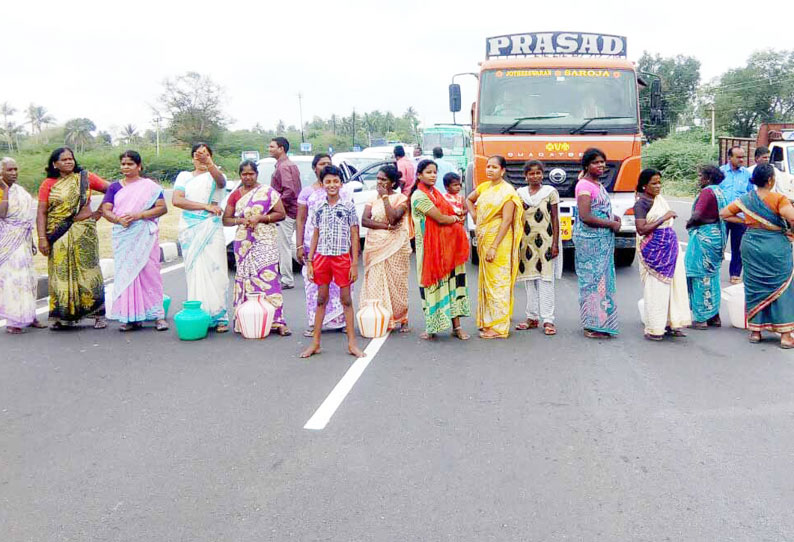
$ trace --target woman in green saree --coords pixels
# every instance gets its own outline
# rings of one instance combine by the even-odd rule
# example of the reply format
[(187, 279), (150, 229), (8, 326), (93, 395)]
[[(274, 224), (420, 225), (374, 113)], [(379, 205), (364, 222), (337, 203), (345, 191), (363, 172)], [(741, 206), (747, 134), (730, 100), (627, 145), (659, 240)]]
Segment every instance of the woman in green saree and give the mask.
[(99, 211), (92, 211), (90, 202), (93, 192), (104, 193), (109, 185), (106, 181), (79, 166), (71, 149), (66, 146), (54, 150), (50, 156), (46, 170), (48, 176), (39, 189), (37, 220), (39, 248), (42, 254), (48, 257), (49, 301), (51, 328), (55, 330), (74, 325), (84, 318), (95, 318), (95, 329), (105, 329), (104, 283), (99, 264), (99, 254), (96, 222), (100, 216)]

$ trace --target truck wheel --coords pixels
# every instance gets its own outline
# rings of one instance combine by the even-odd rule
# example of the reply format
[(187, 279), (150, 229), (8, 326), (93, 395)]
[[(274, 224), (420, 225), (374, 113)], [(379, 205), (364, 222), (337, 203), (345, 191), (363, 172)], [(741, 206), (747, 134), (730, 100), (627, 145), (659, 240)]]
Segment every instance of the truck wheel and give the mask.
[(479, 263), (479, 257), (476, 245), (475, 247), (473, 243), (470, 239), (470, 260), (473, 265), (478, 265)]
[(636, 248), (625, 248), (623, 249), (616, 249), (614, 258), (616, 267), (627, 267), (631, 266), (634, 260), (635, 256)]
[(570, 272), (575, 272), (575, 248), (563, 248), (563, 270)]

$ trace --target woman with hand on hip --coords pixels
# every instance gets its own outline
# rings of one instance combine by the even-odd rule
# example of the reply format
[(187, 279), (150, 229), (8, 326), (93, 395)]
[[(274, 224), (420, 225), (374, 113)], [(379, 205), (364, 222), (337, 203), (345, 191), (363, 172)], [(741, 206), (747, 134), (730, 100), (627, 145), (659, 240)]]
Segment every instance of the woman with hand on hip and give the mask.
[(105, 312), (104, 283), (99, 264), (99, 247), (96, 223), (101, 215), (100, 211), (91, 211), (91, 197), (94, 192), (106, 193), (108, 185), (106, 181), (79, 166), (71, 149), (62, 146), (51, 153), (46, 170), (48, 176), (39, 188), (37, 223), (40, 252), (48, 258), (49, 293), (51, 329), (58, 330), (74, 325), (83, 318), (90, 317), (95, 319), (94, 329), (106, 328)]
[(195, 170), (181, 172), (176, 178), (172, 199), (173, 206), (183, 209), (179, 224), (179, 241), (183, 252), (188, 291), (187, 299), (201, 301), (201, 308), (210, 314), (212, 327), (219, 333), (228, 331), (227, 299), (228, 275), (226, 248), (221, 216), (223, 212), (219, 205), (226, 182), (226, 177), (213, 162), (211, 149), (206, 143), (197, 143), (192, 147), (191, 154)]

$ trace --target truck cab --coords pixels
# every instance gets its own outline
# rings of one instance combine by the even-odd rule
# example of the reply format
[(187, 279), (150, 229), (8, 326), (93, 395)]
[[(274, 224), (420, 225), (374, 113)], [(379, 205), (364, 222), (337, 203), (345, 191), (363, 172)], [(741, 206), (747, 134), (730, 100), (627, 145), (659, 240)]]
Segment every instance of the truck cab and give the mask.
[[(622, 219), (622, 229), (616, 237), (616, 264), (629, 266), (635, 257), (636, 233), (633, 214), (634, 191), (641, 168), (642, 135), (639, 102), (639, 87), (644, 84), (632, 63), (625, 58), (626, 37), (595, 34), (548, 32), (489, 37), (486, 43), (486, 60), (480, 63), (478, 97), (472, 108), (472, 132), (473, 160), (466, 177), (468, 191), (485, 179), (485, 166), (490, 155), (503, 155), (507, 161), (507, 180), (517, 188), (526, 184), (522, 173), (524, 162), (534, 159), (544, 162), (544, 183), (553, 186), (560, 194), (561, 233), (564, 247), (575, 249), (572, 234), (577, 212), (574, 191), (581, 169), (581, 159), (586, 148), (597, 147), (607, 155), (607, 169), (601, 181), (610, 194), (614, 213)], [(450, 104), (454, 102), (452, 94), (456, 90), (450, 85)]]
[(441, 147), (444, 154), (444, 159), (454, 164), (459, 171), (462, 177), (464, 176), (472, 157), (471, 132), (468, 127), (454, 124), (437, 124), (424, 129), (422, 137), (422, 150), (429, 156), (434, 147)]

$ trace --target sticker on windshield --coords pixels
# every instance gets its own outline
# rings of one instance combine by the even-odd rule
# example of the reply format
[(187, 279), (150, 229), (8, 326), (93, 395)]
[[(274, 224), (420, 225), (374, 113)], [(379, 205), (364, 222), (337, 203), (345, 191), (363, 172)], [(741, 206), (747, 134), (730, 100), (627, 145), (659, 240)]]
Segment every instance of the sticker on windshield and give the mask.
[(620, 71), (611, 72), (605, 69), (576, 69), (554, 70), (546, 69), (548, 70), (508, 70), (504, 71), (500, 70), (495, 72), (496, 78), (507, 77), (549, 77), (553, 76), (558, 78), (565, 77), (604, 78), (614, 77), (616, 78), (620, 77)]

